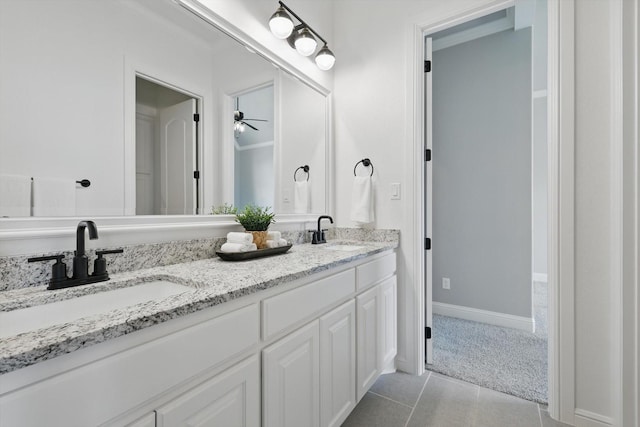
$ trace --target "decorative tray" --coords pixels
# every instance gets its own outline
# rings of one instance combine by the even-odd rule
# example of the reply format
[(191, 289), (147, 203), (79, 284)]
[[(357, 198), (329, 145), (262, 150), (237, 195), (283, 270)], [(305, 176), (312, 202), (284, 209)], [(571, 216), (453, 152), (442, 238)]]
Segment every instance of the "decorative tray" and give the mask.
[(287, 245), (274, 248), (259, 249), (259, 250), (244, 252), (230, 252), (216, 251), (216, 255), (223, 260), (228, 261), (236, 261), (247, 260), (267, 256), (279, 254), (287, 252), (292, 246), (292, 243)]

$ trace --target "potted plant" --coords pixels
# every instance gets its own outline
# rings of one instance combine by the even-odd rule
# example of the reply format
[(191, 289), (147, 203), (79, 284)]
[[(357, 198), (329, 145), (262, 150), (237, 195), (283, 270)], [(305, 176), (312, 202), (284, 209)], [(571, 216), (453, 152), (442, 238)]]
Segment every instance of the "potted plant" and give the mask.
[(275, 214), (271, 212), (270, 207), (262, 207), (254, 205), (246, 205), (244, 209), (236, 214), (236, 222), (240, 223), (245, 229), (246, 232), (251, 232), (253, 235), (253, 241), (256, 245), (258, 249), (262, 249), (266, 247), (267, 235), (267, 231), (270, 224), (275, 222), (274, 218)]
[(224, 203), (223, 205), (219, 206), (212, 206), (211, 210), (211, 214), (214, 215), (236, 215), (237, 213), (237, 208), (231, 204)]

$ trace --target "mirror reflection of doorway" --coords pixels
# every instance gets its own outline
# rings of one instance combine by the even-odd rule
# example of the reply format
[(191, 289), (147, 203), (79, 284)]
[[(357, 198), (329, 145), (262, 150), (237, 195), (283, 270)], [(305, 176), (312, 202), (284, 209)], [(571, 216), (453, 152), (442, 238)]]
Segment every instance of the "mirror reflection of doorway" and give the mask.
[(191, 96), (136, 76), (136, 215), (161, 215), (194, 214), (198, 213), (198, 179), (194, 173), (198, 168), (198, 140), (197, 123), (198, 101)]
[(234, 204), (239, 210), (250, 204), (273, 207), (274, 203), (275, 184), (274, 177), (274, 88), (273, 83), (233, 96), (234, 110)]

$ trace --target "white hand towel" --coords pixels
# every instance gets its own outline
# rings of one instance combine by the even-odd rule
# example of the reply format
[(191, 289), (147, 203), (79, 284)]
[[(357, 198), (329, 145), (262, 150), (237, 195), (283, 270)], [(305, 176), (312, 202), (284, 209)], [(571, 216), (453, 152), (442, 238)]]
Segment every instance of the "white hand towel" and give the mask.
[(237, 232), (229, 232), (227, 235), (227, 242), (230, 243), (234, 243), (249, 244), (253, 243), (253, 236), (251, 233)]
[(72, 179), (61, 179), (34, 177), (33, 182), (33, 216), (75, 216), (76, 212), (76, 182)]
[(287, 246), (288, 244), (288, 242), (284, 239), (280, 238), (278, 241), (278, 246)]
[(31, 215), (31, 177), (14, 175), (0, 175), (0, 217), (27, 217)]
[(267, 241), (271, 240), (276, 241), (277, 241), (281, 239), (281, 232), (279, 231), (268, 231), (267, 236)]
[(352, 189), (352, 202), (350, 218), (353, 221), (366, 224), (374, 221), (374, 210), (373, 189), (371, 177), (367, 176), (355, 176)]
[(308, 213), (309, 211), (310, 198), (309, 196), (310, 190), (308, 181), (295, 181), (294, 184), (294, 213)]
[(242, 252), (253, 251), (257, 250), (257, 246), (253, 243), (249, 244), (235, 243), (226, 243), (221, 246), (221, 251), (226, 252)]

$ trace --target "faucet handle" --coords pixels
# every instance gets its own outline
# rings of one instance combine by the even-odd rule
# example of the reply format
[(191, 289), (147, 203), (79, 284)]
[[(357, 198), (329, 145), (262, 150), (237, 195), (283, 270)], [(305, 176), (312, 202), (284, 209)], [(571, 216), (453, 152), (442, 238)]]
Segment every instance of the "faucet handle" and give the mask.
[(57, 255), (27, 258), (29, 263), (34, 262), (46, 261), (53, 260), (57, 260), (52, 266), (52, 275), (50, 281), (50, 285), (67, 279), (67, 273), (66, 264), (61, 260), (66, 256), (62, 254)]
[(106, 263), (106, 259), (103, 258), (103, 255), (121, 253), (123, 253), (123, 249), (113, 249), (115, 250), (110, 250), (96, 251), (97, 258), (94, 262), (94, 267), (93, 276), (104, 276), (108, 279), (108, 274), (106, 268), (107, 264)]

